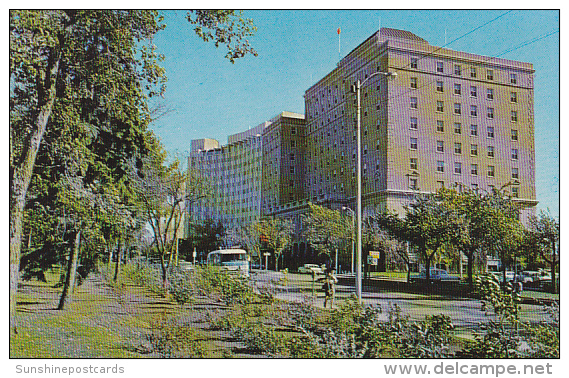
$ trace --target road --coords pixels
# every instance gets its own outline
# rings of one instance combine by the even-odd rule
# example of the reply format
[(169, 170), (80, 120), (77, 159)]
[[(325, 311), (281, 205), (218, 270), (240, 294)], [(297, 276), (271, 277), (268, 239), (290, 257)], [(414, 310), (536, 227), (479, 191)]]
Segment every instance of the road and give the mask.
[[(384, 320), (388, 319), (387, 309), (392, 305), (396, 305), (401, 308), (402, 314), (409, 315), (412, 320), (423, 320), (426, 315), (443, 314), (448, 315), (452, 320), (455, 326), (468, 329), (477, 329), (481, 323), (486, 323), (490, 318), (481, 311), (481, 301), (469, 298), (460, 298), (436, 295), (415, 294), (400, 292), (369, 292), (363, 291), (363, 304), (370, 305), (380, 305), (383, 310), (382, 316)], [(300, 302), (312, 296), (312, 284), (310, 275), (288, 274), (285, 282), (283, 274), (272, 271), (254, 271), (251, 276), (252, 283), (258, 287), (269, 288), (277, 298), (283, 300)], [(546, 314), (540, 305), (522, 304), (520, 311), (520, 321), (538, 322), (546, 318)], [(338, 284), (336, 288), (336, 297), (339, 302), (356, 292), (353, 287)], [(320, 282), (315, 283), (316, 302), (318, 306), (323, 306), (324, 298)]]

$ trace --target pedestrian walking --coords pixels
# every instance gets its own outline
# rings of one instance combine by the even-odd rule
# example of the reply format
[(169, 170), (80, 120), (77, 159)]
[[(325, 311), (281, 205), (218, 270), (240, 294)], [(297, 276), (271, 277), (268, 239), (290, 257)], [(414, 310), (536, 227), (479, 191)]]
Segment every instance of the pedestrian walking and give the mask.
[(325, 294), (324, 307), (325, 309), (328, 302), (330, 303), (330, 308), (334, 308), (333, 307), (335, 292), (335, 286), (338, 281), (335, 275), (335, 269), (331, 268), (326, 269), (326, 273), (325, 277), (320, 280), (324, 280), (323, 289)]

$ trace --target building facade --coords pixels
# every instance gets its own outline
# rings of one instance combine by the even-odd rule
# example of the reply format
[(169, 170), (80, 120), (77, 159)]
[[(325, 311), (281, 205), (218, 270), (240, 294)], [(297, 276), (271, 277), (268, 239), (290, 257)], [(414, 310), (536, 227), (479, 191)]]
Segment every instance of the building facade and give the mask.
[(218, 142), (206, 139), (193, 141), (189, 166), (202, 171), (215, 182), (216, 192), (211, 200), (204, 201), (194, 213), (198, 220), (211, 219), (220, 220), (229, 228), (257, 220), (264, 215), (294, 218), (299, 230), (310, 201), (333, 208), (356, 207), (356, 96), (351, 89), (357, 81), (361, 82), (362, 187), (364, 216), (386, 210), (404, 213), (404, 206), (419, 192), (434, 192), (442, 187), (468, 188), (485, 191), (506, 188), (521, 208), (521, 221), (525, 222), (536, 206), (533, 95), (533, 66), (527, 63), (477, 55), (434, 46), (411, 32), (382, 27), (342, 59), (335, 69), (305, 91), (305, 115), (284, 112), (255, 128), (229, 137), (228, 145), (220, 147)]
[(211, 139), (192, 140), (188, 168), (195, 170), (211, 184), (212, 195), (192, 204), (186, 204), (189, 213), (188, 222), (202, 223), (207, 220), (221, 222), (226, 229), (231, 229), (249, 224), (259, 220), (262, 214), (262, 205), (266, 207), (273, 206), (302, 197), (303, 136), (304, 115), (290, 112), (283, 112), (270, 120), (246, 131), (228, 136), (228, 145), (220, 146), (218, 141)]
[[(433, 46), (423, 39), (407, 31), (382, 28), (341, 60), (336, 68), (305, 92), (306, 140), (305, 192), (309, 201), (337, 206), (341, 204), (355, 205), (356, 185), (356, 95), (349, 90), (359, 80), (362, 84), (361, 94), (362, 172), (363, 212), (368, 214), (388, 209), (403, 213), (403, 206), (418, 192), (433, 192), (442, 186), (486, 190), (506, 186), (522, 209), (523, 222), (535, 207), (535, 158), (533, 104), (533, 69), (531, 64), (476, 55)], [(389, 77), (375, 72), (398, 74)]]

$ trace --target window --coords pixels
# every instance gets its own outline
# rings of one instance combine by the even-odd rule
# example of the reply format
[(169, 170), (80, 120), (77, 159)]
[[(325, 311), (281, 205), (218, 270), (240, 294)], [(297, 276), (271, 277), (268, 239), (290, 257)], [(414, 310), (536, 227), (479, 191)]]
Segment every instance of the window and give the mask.
[(471, 148), (470, 153), (471, 155), (476, 156), (478, 155), (478, 145), (474, 144), (471, 144)]
[(488, 128), (487, 126), (487, 137), (490, 138), (494, 138), (494, 127), (489, 126)]
[(414, 150), (418, 149), (417, 148), (417, 138), (410, 138), (410, 148)]
[(511, 175), (513, 179), (518, 179), (519, 177), (519, 173), (518, 168), (512, 168), (512, 170)]
[(470, 70), (470, 77), (475, 78), (477, 77), (477, 71), (475, 67), (471, 67)]
[(444, 152), (444, 142), (442, 141), (437, 141), (437, 145), (436, 150), (438, 152)]
[(444, 173), (444, 161), (437, 161), (437, 165), (436, 170), (437, 172)]
[(441, 73), (445, 72), (444, 71), (444, 69), (443, 62), (437, 62), (436, 65), (436, 72)]
[(290, 155), (290, 161), (294, 161), (295, 159), (295, 155), (296, 154), (292, 153)]
[(296, 127), (292, 127), (291, 130), (291, 134), (294, 135), (296, 134)]
[(410, 67), (413, 69), (417, 69), (418, 65), (418, 58), (414, 57), (411, 57), (410, 62)]
[(470, 168), (471, 175), (477, 176), (478, 174), (478, 168), (477, 164), (471, 164), (471, 170)]
[(511, 132), (511, 140), (513, 141), (517, 141), (518, 139), (518, 130), (514, 129), (512, 129)]
[(463, 75), (462, 74), (461, 66), (459, 65), (454, 65), (454, 74), (459, 76)]
[(511, 158), (514, 160), (518, 160), (518, 149), (511, 149)]
[(477, 97), (477, 87), (475, 86), (471, 86), (470, 89), (470, 96), (473, 97)]
[(477, 117), (477, 106), (475, 105), (471, 105), (470, 108), (470, 115), (473, 117)]
[(517, 92), (510, 92), (510, 101), (513, 103), (517, 103)]
[(412, 129), (416, 130), (418, 127), (418, 122), (416, 117), (411, 117), (410, 120), (410, 129)]
[(454, 123), (454, 133), (457, 134), (461, 134), (461, 131), (462, 127), (461, 123)]
[(511, 73), (510, 76), (510, 83), (513, 84), (517, 84), (517, 75), (515, 73)]
[(437, 188), (440, 189), (444, 188), (445, 187), (444, 182), (445, 181), (437, 181)]
[(296, 142), (297, 141), (293, 140), (291, 142), (291, 147), (294, 148), (296, 147)]
[(487, 149), (487, 156), (493, 158), (494, 156), (494, 146), (488, 146)]
[(454, 146), (454, 153), (457, 154), (461, 154), (462, 152), (462, 147), (461, 143), (455, 143)]
[(436, 84), (436, 91), (439, 92), (443, 93), (444, 91), (444, 86), (443, 81), (437, 81)]
[(444, 121), (440, 120), (437, 120), (437, 129), (436, 127), (437, 132), (444, 132)]
[(493, 100), (494, 98), (494, 92), (492, 88), (487, 88), (487, 99), (489, 100)]
[(486, 76), (487, 80), (493, 80), (494, 78), (494, 74), (493, 70), (487, 70), (487, 74)]
[(410, 100), (410, 107), (414, 109), (417, 109), (418, 107), (418, 101), (416, 97), (411, 97)]
[(455, 83), (454, 86), (454, 94), (457, 95), (461, 95), (461, 84)]
[(454, 106), (454, 114), (460, 115), (461, 113), (461, 104), (459, 103), (455, 103)]
[(436, 111), (437, 110), (439, 112), (443, 112), (444, 110), (444, 102), (442, 101), (437, 101)]
[(410, 178), (409, 181), (409, 188), (413, 190), (417, 190), (418, 188), (418, 179), (414, 178)]
[(461, 163), (459, 162), (455, 162), (454, 165), (454, 173), (457, 174), (461, 174)]
[(488, 107), (487, 110), (487, 118), (492, 119), (494, 118), (494, 108), (490, 107)]
[(517, 198), (519, 198), (519, 188), (515, 186), (511, 188), (512, 193), (512, 197)]
[(418, 81), (416, 77), (411, 77), (410, 80), (410, 87), (414, 89), (417, 89), (418, 85)]
[(495, 167), (490, 165), (489, 164), (487, 173), (488, 177), (494, 177), (495, 175)]
[(416, 158), (410, 158), (410, 169), (413, 170), (417, 170), (418, 168), (418, 159)]
[(478, 129), (478, 125), (471, 124), (470, 127), (470, 135), (472, 136), (476, 136), (478, 135), (477, 131)]
[(511, 121), (513, 122), (517, 122), (518, 120), (518, 116), (517, 111), (511, 111)]
[(295, 172), (295, 167), (294, 166), (290, 166), (290, 173), (294, 174)]

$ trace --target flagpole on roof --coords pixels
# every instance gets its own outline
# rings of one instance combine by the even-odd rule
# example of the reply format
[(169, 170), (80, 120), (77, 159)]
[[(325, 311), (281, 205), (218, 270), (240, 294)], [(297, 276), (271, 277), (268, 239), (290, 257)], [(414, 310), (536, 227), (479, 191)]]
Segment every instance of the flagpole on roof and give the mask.
[(337, 29), (338, 39), (338, 63), (339, 63), (341, 59), (339, 58), (341, 58), (340, 47), (340, 39), (341, 29), (339, 28)]

